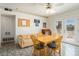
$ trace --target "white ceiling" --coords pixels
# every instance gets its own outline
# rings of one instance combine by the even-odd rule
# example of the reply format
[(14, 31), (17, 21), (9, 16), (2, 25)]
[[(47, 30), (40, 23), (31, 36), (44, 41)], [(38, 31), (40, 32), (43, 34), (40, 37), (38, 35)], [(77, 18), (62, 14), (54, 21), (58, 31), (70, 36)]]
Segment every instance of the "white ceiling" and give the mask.
[(61, 13), (64, 12), (76, 9), (78, 9), (79, 7), (78, 8), (79, 4), (77, 3), (51, 3), (53, 7), (52, 8), (55, 12), (56, 13), (48, 14), (46, 13), (45, 4), (47, 3), (0, 3), (0, 8), (6, 8), (4, 7), (9, 8), (10, 8), (14, 10), (15, 11), (29, 13), (34, 14), (42, 16), (48, 16)]

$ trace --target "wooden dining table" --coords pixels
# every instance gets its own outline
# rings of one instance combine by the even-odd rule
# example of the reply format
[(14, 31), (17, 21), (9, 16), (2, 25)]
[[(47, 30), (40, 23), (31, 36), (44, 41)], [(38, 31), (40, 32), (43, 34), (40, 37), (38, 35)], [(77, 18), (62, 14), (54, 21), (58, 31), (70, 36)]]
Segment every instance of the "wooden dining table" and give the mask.
[(46, 45), (45, 46), (49, 43), (56, 40), (54, 36), (52, 35), (46, 35), (48, 36), (43, 35), (45, 36), (38, 36), (37, 39), (38, 40), (41, 42), (42, 42)]
[(56, 36), (52, 35), (45, 35), (47, 36), (44, 35), (42, 36), (38, 36), (37, 39), (38, 40), (41, 42), (43, 42), (45, 47), (45, 55), (48, 55), (47, 48), (47, 44), (53, 41), (54, 41), (59, 38), (59, 35), (54, 35)]
[(48, 43), (54, 41), (55, 40), (53, 36), (51, 35), (52, 36), (46, 35), (48, 36), (42, 35), (44, 36), (39, 36), (38, 35), (37, 40), (39, 40), (39, 41), (44, 43), (45, 49), (44, 47), (45, 52), (43, 52), (45, 56), (48, 55), (47, 46)]

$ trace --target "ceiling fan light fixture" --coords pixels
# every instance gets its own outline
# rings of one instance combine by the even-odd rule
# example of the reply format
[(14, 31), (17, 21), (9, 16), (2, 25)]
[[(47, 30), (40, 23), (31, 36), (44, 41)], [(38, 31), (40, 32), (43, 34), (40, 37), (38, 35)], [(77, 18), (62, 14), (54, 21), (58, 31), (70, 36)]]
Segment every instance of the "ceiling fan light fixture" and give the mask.
[(52, 14), (57, 12), (53, 9), (49, 8), (50, 9), (46, 9), (46, 14)]
[(46, 10), (46, 14), (51, 14), (56, 12), (56, 11), (52, 9), (52, 5), (49, 3), (47, 3), (46, 7), (47, 5)]

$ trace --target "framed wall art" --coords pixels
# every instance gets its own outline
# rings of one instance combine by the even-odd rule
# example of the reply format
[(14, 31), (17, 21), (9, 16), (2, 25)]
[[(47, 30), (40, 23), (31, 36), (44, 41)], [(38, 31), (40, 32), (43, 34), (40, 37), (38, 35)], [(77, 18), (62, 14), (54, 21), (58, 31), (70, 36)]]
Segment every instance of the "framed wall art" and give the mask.
[(26, 27), (30, 27), (30, 20), (26, 20)]
[(57, 33), (61, 33), (62, 29), (62, 21), (61, 20), (57, 20), (56, 23), (56, 27)]
[(38, 27), (40, 22), (40, 20), (38, 19), (34, 19), (35, 26)]
[(18, 27), (30, 27), (30, 20), (26, 19), (18, 19)]
[(43, 28), (47, 28), (47, 23), (45, 22), (43, 22)]
[(22, 19), (18, 19), (18, 27), (22, 27)]

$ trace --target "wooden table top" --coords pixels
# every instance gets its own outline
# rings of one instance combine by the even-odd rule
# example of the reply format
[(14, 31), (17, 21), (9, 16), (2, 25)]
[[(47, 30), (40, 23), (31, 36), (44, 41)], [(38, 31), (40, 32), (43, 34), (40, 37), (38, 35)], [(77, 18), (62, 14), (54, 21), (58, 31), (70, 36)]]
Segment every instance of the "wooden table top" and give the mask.
[(55, 40), (53, 36), (51, 35), (52, 36), (49, 35), (47, 36), (38, 36), (37, 39), (41, 42), (45, 43), (46, 46), (47, 44), (48, 43)]

